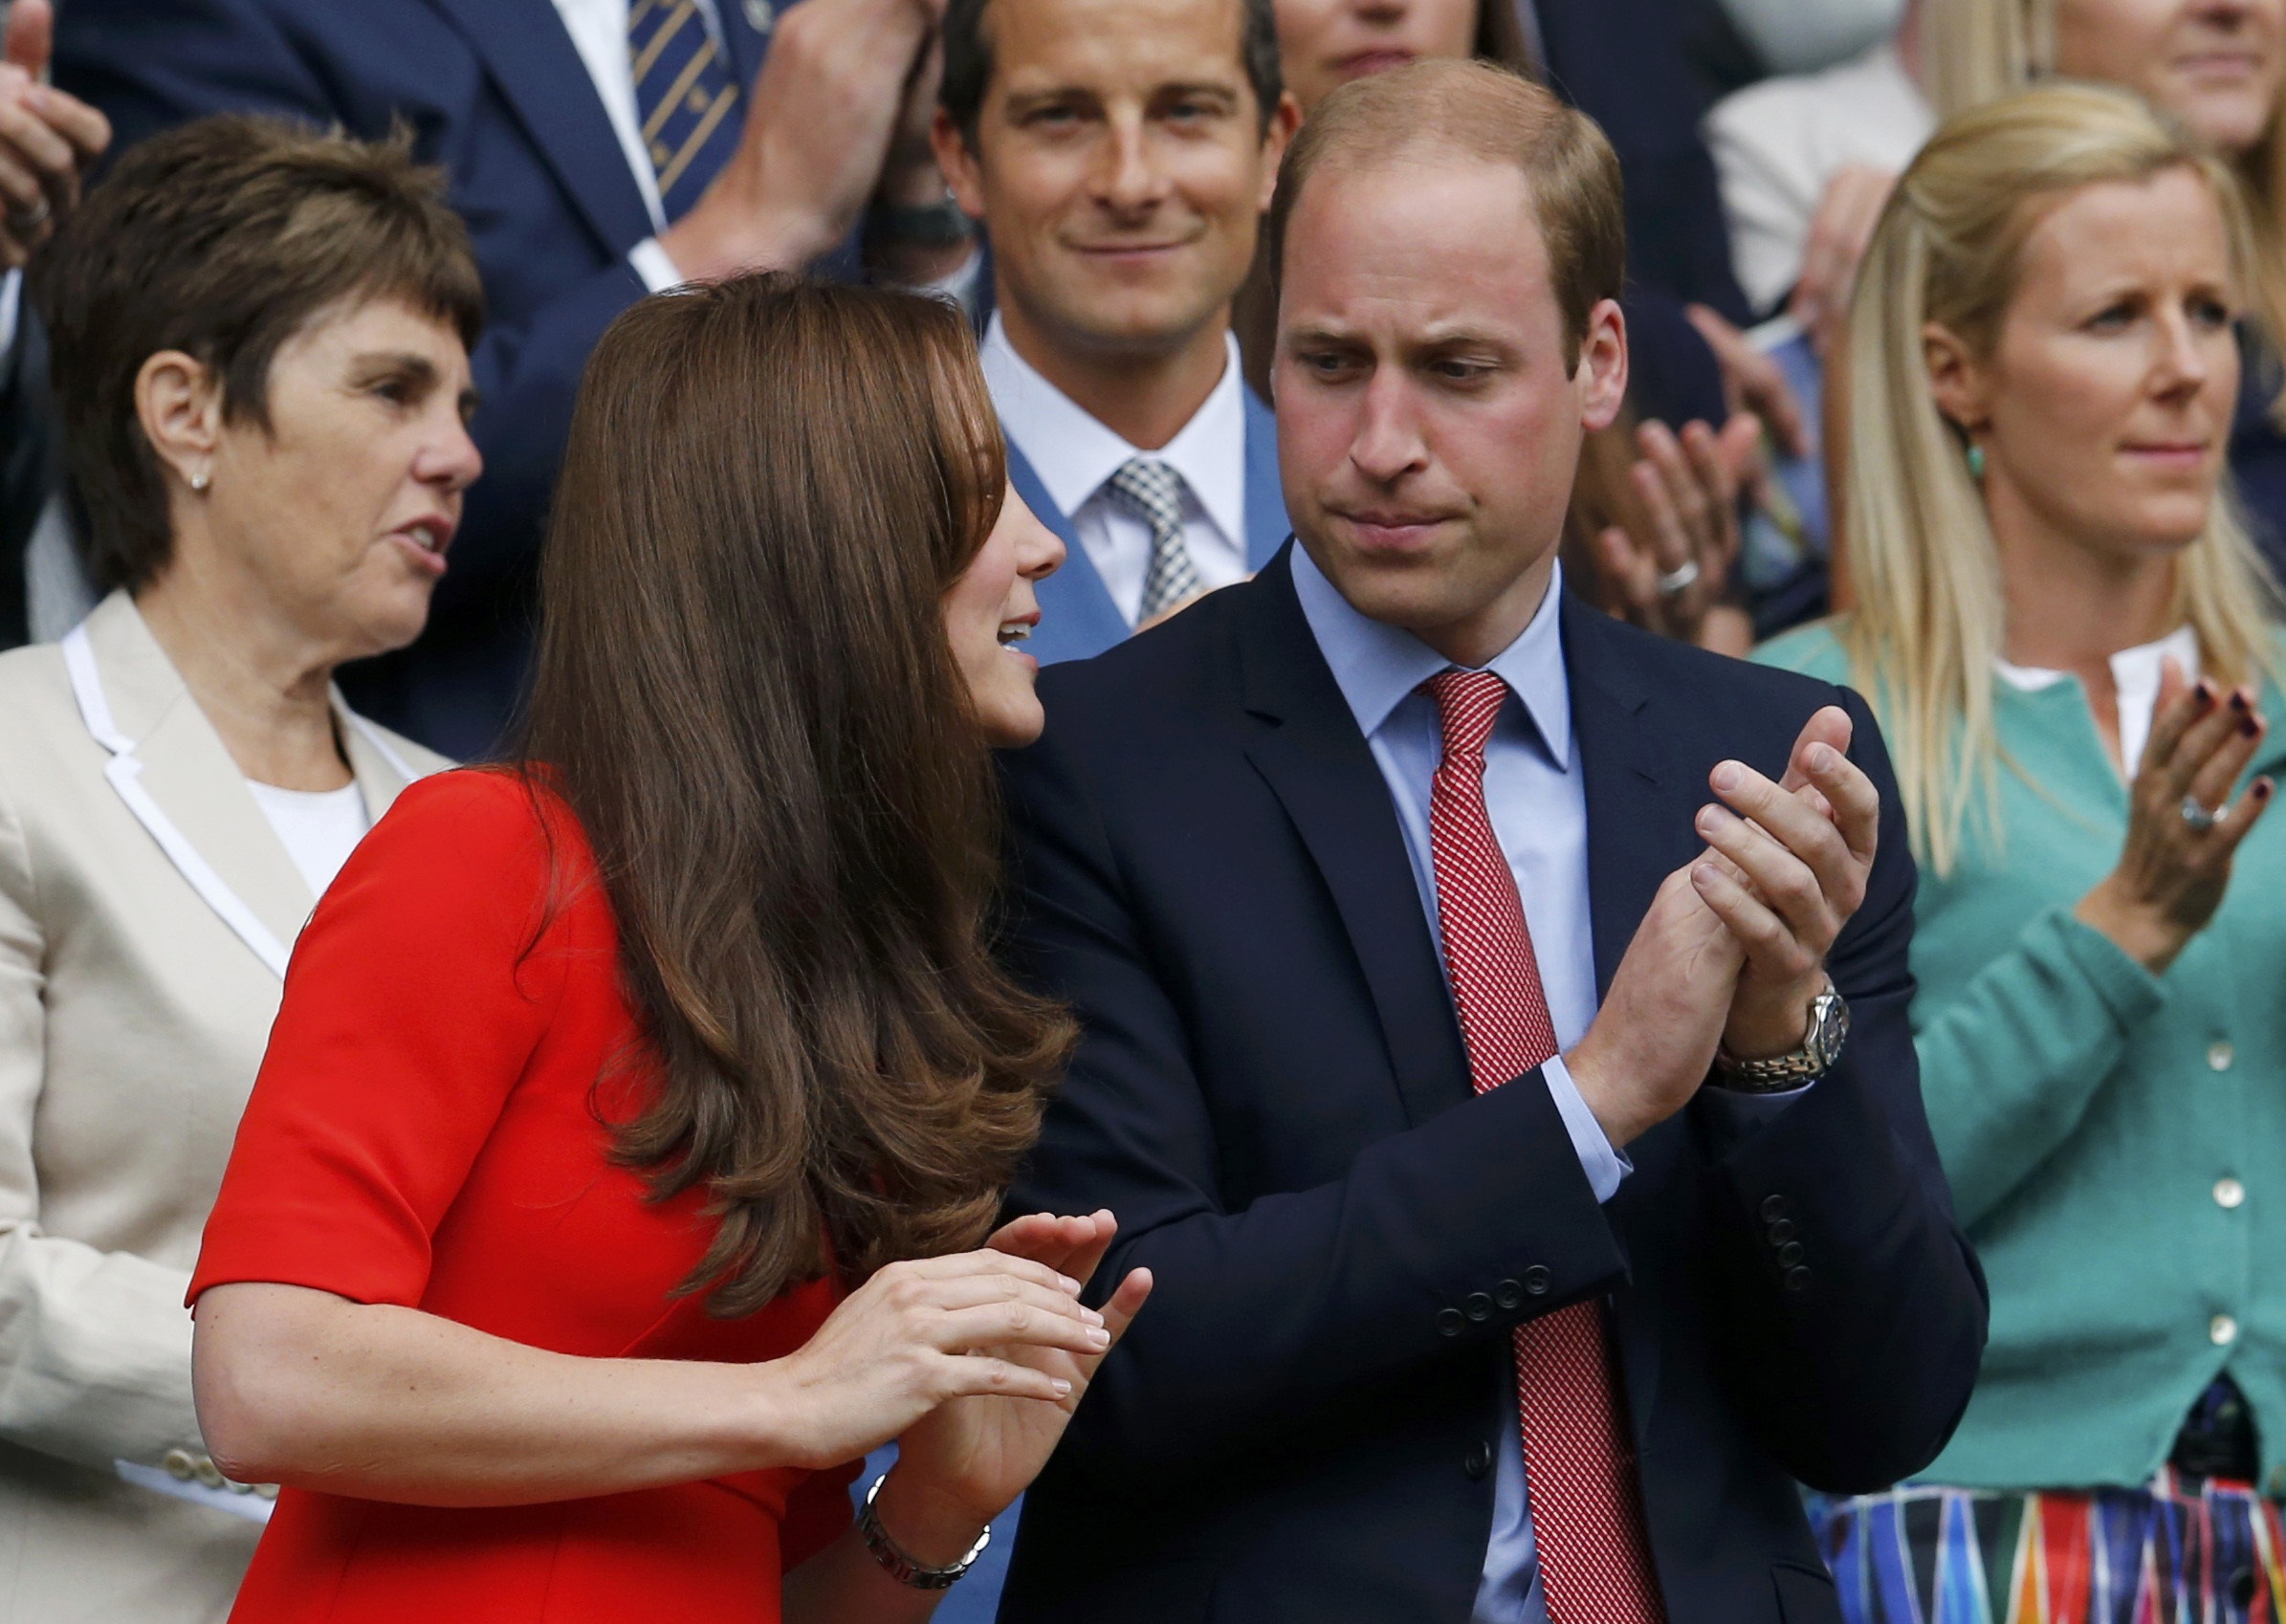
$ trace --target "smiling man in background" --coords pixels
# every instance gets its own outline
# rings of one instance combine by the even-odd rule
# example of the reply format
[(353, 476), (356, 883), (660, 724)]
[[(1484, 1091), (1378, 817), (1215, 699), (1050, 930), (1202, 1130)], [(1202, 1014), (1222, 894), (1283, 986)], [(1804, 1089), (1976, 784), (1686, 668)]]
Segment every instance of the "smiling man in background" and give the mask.
[(982, 222), (992, 249), (992, 310), (983, 342), (983, 367), (1010, 444), (1011, 476), (1019, 493), (1069, 547), (1067, 566), (1040, 585), (1044, 623), (1030, 648), (1044, 662), (1093, 655), (1198, 595), (1250, 575), (1287, 537), (1270, 413), (1245, 390), (1229, 324), (1230, 302), (1246, 276), (1280, 160), (1300, 115), (1282, 86), (1270, 0), (952, 0), (944, 25), (944, 79), (934, 134), (938, 159), (963, 209)]

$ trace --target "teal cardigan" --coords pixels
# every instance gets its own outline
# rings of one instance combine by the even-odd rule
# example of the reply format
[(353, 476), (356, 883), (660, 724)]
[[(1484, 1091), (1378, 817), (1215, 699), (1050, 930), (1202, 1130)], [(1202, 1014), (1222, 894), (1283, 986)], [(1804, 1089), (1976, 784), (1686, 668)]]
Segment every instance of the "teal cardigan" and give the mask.
[[(2117, 863), (2126, 829), (2126, 791), (2101, 744), (2080, 683), (2069, 677), (2033, 693), (1994, 682), (2001, 825), (1997, 842), (1974, 812), (1953, 874), (1922, 873), (1910, 963), (1919, 986), (1911, 1012), (1926, 1108), (1963, 1224), (1983, 1259), (1991, 1291), (1990, 1339), (1973, 1396), (1954, 1439), (1924, 1475), (1928, 1482), (1991, 1490), (2143, 1484), (2163, 1462), (2189, 1406), (2215, 1375), (2228, 1369), (2253, 1406), (2261, 1438), (2265, 1489), (2286, 1495), (2286, 815), (2274, 809), (2246, 840), (2221, 910), (2158, 979), (2070, 910)], [(1823, 624), (1766, 644), (1757, 661), (1846, 683), (1848, 660)], [(2261, 703), (2272, 728), (2251, 771), (2286, 779), (2286, 706), (2268, 689)]]

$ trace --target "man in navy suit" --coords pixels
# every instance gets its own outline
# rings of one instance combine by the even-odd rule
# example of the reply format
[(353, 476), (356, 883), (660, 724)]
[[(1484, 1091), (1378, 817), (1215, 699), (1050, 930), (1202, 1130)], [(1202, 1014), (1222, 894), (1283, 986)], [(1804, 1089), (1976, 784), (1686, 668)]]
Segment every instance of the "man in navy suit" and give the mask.
[[(58, 20), (55, 77), (110, 116), (121, 145), (205, 113), (250, 110), (297, 117), (377, 140), (402, 120), (424, 157), (445, 166), (484, 275), (490, 318), (473, 362), (483, 404), (472, 428), (486, 459), (421, 640), (408, 650), (346, 674), (363, 710), (454, 756), (478, 756), (495, 748), (523, 679), (534, 560), (581, 370), (603, 328), (645, 293), (749, 268), (802, 266), (837, 249), (870, 200), (891, 226), (944, 191), (924, 141), (927, 91), (912, 82), (941, 0), (71, 0)], [(901, 162), (883, 170), (902, 123)]]
[(1797, 1481), (1838, 1492), (1891, 1482), (1931, 1460), (1967, 1402), (1987, 1323), (1982, 1276), (1957, 1226), (1924, 1118), (1907, 1017), (1913, 868), (1879, 734), (1857, 695), (1638, 633), (1566, 597), (1554, 556), (1581, 438), (1617, 411), (1627, 380), (1617, 165), (1595, 126), (1542, 91), (1478, 64), (1442, 60), (1349, 84), (1321, 103), (1288, 154), (1269, 226), (1284, 277), (1275, 371), (1284, 484), (1299, 539), (1260, 574), (1098, 659), (1043, 673), (1046, 733), (1008, 766), (1023, 890), (1012, 941), (1031, 976), (1076, 1008), (1085, 1035), (1014, 1207), (1119, 1215), (1113, 1271), (1149, 1265), (1158, 1289), (1031, 1493), (1000, 1616), (1005, 1621), (1493, 1624), (1829, 1624), (1840, 1615), (1798, 1502)]
[(1008, 440), (1013, 488), (1068, 547), (1066, 566), (1039, 586), (1044, 622), (1026, 648), (1044, 663), (1094, 655), (1199, 595), (1257, 571), (1287, 538), (1270, 414), (1245, 388), (1229, 325), (1231, 300), (1245, 278), (1279, 160), (1300, 115), (1281, 85), (1270, 0), (950, 0), (944, 27), (944, 77), (934, 136), (939, 162), (962, 208), (982, 222), (992, 244), (993, 311), (983, 339), (982, 362)]

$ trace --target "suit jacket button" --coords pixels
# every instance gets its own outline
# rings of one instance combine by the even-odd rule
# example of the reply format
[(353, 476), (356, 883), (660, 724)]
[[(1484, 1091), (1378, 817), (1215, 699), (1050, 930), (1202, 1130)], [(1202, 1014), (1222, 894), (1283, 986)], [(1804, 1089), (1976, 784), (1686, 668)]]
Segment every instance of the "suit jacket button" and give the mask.
[(1781, 1218), (1770, 1223), (1768, 1229), (1768, 1239), (1772, 1245), (1782, 1245), (1794, 1238), (1795, 1227), (1791, 1219)]
[(1481, 1481), (1489, 1473), (1492, 1463), (1492, 1449), (1488, 1443), (1481, 1440), (1471, 1445), (1464, 1456), (1462, 1467), (1465, 1476), (1471, 1481)]
[(1520, 1306), (1524, 1299), (1525, 1289), (1521, 1283), (1513, 1278), (1501, 1281), (1496, 1286), (1493, 1295), (1496, 1306), (1503, 1310), (1512, 1310)]
[(1777, 1259), (1780, 1265), (1790, 1269), (1800, 1263), (1804, 1255), (1804, 1248), (1799, 1241), (1789, 1241), (1778, 1248)]
[(1785, 1275), (1785, 1288), (1791, 1292), (1799, 1292), (1807, 1289), (1812, 1283), (1812, 1273), (1806, 1266), (1793, 1266)]
[(1522, 1284), (1526, 1292), (1533, 1297), (1547, 1294), (1552, 1284), (1552, 1272), (1545, 1265), (1534, 1264), (1528, 1267), (1522, 1277)]
[(1470, 1293), (1462, 1300), (1462, 1307), (1466, 1317), (1471, 1322), (1482, 1323), (1489, 1319), (1493, 1306), (1492, 1299), (1484, 1292)]
[(1760, 1215), (1766, 1222), (1774, 1223), (1786, 1217), (1789, 1211), (1789, 1204), (1784, 1196), (1773, 1194), (1765, 1198), (1760, 1207)]
[(1465, 1328), (1466, 1320), (1460, 1309), (1448, 1307), (1440, 1310), (1436, 1317), (1436, 1327), (1440, 1334), (1448, 1337), (1459, 1336)]

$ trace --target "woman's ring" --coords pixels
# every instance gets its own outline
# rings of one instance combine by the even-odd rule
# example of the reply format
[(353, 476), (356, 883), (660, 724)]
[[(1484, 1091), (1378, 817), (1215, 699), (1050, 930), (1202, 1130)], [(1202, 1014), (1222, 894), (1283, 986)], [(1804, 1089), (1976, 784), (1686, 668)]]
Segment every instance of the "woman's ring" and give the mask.
[(1658, 590), (1662, 597), (1672, 598), (1681, 594), (1698, 582), (1701, 575), (1701, 568), (1697, 560), (1687, 560), (1672, 571), (1660, 573), (1657, 581)]
[(2212, 829), (2217, 822), (2217, 814), (2199, 801), (2195, 797), (2187, 796), (2181, 805), (2181, 815), (2184, 821), (2193, 831), (2203, 833)]

